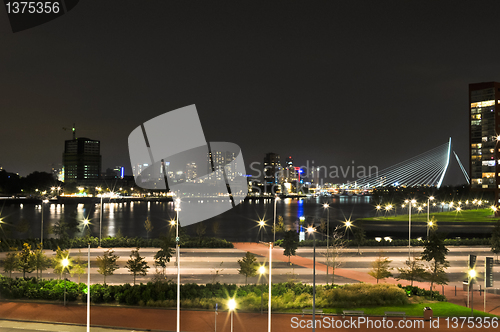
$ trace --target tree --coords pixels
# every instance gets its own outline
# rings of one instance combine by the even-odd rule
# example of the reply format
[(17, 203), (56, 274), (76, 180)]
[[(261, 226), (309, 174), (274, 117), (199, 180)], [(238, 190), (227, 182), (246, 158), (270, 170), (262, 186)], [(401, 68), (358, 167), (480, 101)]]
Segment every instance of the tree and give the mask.
[[(71, 272), (71, 260), (69, 257), (69, 251), (67, 250), (63, 250), (59, 247), (57, 247), (56, 253), (56, 257), (54, 258), (52, 262), (54, 270), (53, 270), (55, 274), (59, 275), (59, 278), (63, 277), (62, 276), (63, 270), (69, 270), (67, 271)], [(70, 262), (69, 266), (65, 269), (62, 267), (61, 263), (64, 259), (68, 259)]]
[(154, 257), (155, 263), (154, 263), (156, 267), (162, 267), (163, 271), (163, 275), (165, 272), (166, 264), (171, 261), (170, 260), (172, 256), (174, 253), (174, 251), (172, 247), (172, 242), (171, 237), (167, 235), (162, 237), (161, 238), (160, 250), (156, 253)]
[(149, 239), (149, 234), (153, 229), (154, 227), (148, 217), (145, 221), (144, 226), (147, 233), (147, 239)]
[(80, 283), (81, 276), (86, 273), (86, 270), (88, 263), (82, 260), (81, 257), (81, 248), (77, 257), (75, 261), (73, 262), (71, 272), (71, 276), (77, 275), (78, 277), (78, 283)]
[(353, 228), (353, 235), (354, 237), (353, 242), (358, 248), (358, 255), (361, 255), (360, 248), (360, 246), (364, 244), (366, 240), (366, 233), (362, 227), (361, 226), (357, 226), (359, 227)]
[[(2, 262), (3, 269), (5, 273), (9, 273), (9, 276), (11, 279), (12, 275), (12, 271), (17, 271), (18, 269), (19, 262), (18, 261), (18, 254), (15, 252), (10, 252), (8, 253), (7, 253), (6, 257)], [(11, 248), (11, 250), (17, 251), (17, 248)]]
[(379, 280), (387, 278), (392, 276), (392, 273), (390, 271), (392, 268), (388, 265), (393, 261), (388, 259), (388, 256), (387, 258), (381, 250), (376, 260), (375, 261), (371, 263), (372, 268), (373, 269), (367, 273), (376, 279), (378, 284)]
[(500, 252), (500, 221), (497, 221), (493, 230), (492, 235), (490, 242), (491, 246), (491, 251), (496, 255), (496, 259), (498, 262), (498, 256)]
[(41, 244), (38, 244), (36, 249), (33, 254), (34, 260), (34, 266), (36, 270), (37, 274), (37, 279), (40, 271), (40, 278), (42, 278), (43, 271), (47, 269), (52, 266), (52, 259), (44, 254), (43, 251)]
[(444, 242), (444, 237), (435, 230), (429, 234), (429, 238), (424, 242), (424, 250), (422, 254), (422, 259), (430, 263), (427, 267), (427, 273), (428, 271), (427, 279), (430, 283), (430, 288), (432, 291), (434, 283), (439, 284), (447, 284), (448, 279), (444, 270), (449, 267), (449, 263), (446, 259), (446, 255), (449, 250), (445, 247)]
[(55, 223), (52, 227), (52, 233), (56, 235), (59, 239), (64, 240), (68, 239), (69, 235), (69, 225), (62, 219), (61, 219)]
[(196, 228), (196, 233), (201, 241), (206, 232), (206, 227), (203, 222), (199, 222)]
[(212, 231), (215, 237), (216, 236), (217, 236), (220, 226), (219, 222), (218, 221), (214, 221), (212, 224)]
[(284, 237), (282, 244), (282, 245), (284, 249), (284, 255), (288, 257), (289, 259), (289, 264), (291, 256), (296, 254), (296, 249), (297, 251), (299, 241), (299, 237), (298, 233), (294, 230), (290, 230), (285, 232)]
[(325, 220), (321, 220), (320, 225), (319, 224), (318, 228), (320, 231), (322, 237), (322, 241), (324, 238), (325, 232), (327, 228), (326, 222)]
[(276, 230), (274, 227), (274, 223), (271, 229), (272, 232), (274, 233), (278, 233), (283, 232), (285, 228), (282, 215), (277, 217)]
[(134, 280), (134, 286), (136, 281), (136, 276), (139, 275), (145, 276), (149, 267), (146, 262), (144, 258), (140, 256), (139, 251), (139, 247), (137, 247), (136, 250), (132, 250), (131, 252), (130, 259), (127, 261), (126, 266), (131, 273), (133, 274)]
[(246, 279), (246, 283), (247, 285), (247, 280), (249, 276), (252, 277), (256, 275), (257, 273), (258, 264), (256, 261), (256, 256), (249, 252), (247, 252), (245, 256), (242, 260), (238, 260), (238, 264), (240, 265), (239, 274), (245, 275)]
[(27, 243), (23, 243), (23, 247), (19, 253), (17, 254), (18, 256), (18, 262), (17, 269), (18, 271), (23, 273), (23, 278), (25, 278), (25, 274), (33, 272), (35, 268), (34, 263), (34, 256), (32, 251), (31, 250), (31, 246)]
[[(334, 274), (336, 268), (341, 266), (342, 262), (340, 258), (346, 246), (346, 241), (339, 227), (336, 227), (331, 234), (329, 241), (329, 245), (325, 254), (326, 258), (326, 264), (328, 269), (332, 267), (331, 279), (332, 277), (332, 285), (334, 282), (334, 278), (335, 278)], [(328, 283), (329, 276), (326, 281)]]
[(399, 280), (408, 280), (411, 282), (411, 286), (413, 286), (413, 281), (422, 281), (427, 279), (427, 274), (423, 266), (422, 260), (418, 258), (413, 258), (410, 260), (405, 262), (406, 267), (397, 269), (400, 274), (396, 279)]
[(114, 254), (114, 250), (111, 249), (107, 249), (103, 254), (103, 256), (97, 256), (98, 273), (102, 274), (104, 277), (104, 286), (106, 283), (106, 276), (113, 275), (114, 271), (118, 268), (118, 263), (117, 265), (116, 260), (120, 257)]

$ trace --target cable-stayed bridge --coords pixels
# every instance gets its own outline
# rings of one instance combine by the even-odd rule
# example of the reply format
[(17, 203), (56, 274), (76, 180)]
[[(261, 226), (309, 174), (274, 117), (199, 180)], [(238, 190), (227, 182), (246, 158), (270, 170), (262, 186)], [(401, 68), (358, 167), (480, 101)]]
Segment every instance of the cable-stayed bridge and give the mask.
[(382, 170), (363, 178), (360, 178), (355, 181), (343, 186), (346, 189), (366, 189), (389, 186), (404, 186), (408, 187), (419, 186), (433, 186), (440, 188), (451, 161), (456, 160), (462, 171), (467, 182), (470, 183), (470, 179), (465, 169), (458, 156), (452, 149), (451, 136), (449, 141), (437, 147)]

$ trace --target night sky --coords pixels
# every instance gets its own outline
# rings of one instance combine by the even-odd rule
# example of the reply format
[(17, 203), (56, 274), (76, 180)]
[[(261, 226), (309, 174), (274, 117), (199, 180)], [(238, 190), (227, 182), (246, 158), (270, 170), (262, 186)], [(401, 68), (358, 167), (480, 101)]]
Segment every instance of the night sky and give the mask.
[[(8, 171), (26, 175), (34, 171), (50, 171), (52, 164), (61, 164), (65, 139), (71, 139), (71, 125), (76, 122), (77, 135), (100, 140), (104, 169), (122, 164), (131, 175), (127, 141), (130, 131), (159, 114), (196, 103), (207, 141), (226, 141), (238, 144), (242, 149), (246, 163), (261, 162), (266, 152), (276, 152), (284, 157), (291, 155), (299, 166), (313, 160), (316, 165), (375, 165), (382, 169), (445, 143), (452, 137), (456, 151), (468, 170), (468, 83), (500, 81), (498, 2), (417, 1), (412, 5), (405, 1), (197, 1), (94, 1), (84, 0), (63, 17), (23, 32), (12, 33), (4, 8), (0, 8), (0, 165)], [(460, 183), (458, 178), (447, 182)]]

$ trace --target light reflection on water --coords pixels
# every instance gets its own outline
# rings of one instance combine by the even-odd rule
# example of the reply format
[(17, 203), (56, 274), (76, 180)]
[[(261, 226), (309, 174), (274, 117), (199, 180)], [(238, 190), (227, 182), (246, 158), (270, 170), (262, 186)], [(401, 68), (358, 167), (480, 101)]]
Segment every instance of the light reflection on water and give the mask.
[[(148, 217), (154, 228), (149, 237), (157, 237), (167, 232), (170, 227), (169, 220), (176, 218), (172, 202), (127, 202), (123, 203), (104, 203), (102, 217), (102, 236), (115, 236), (119, 229), (124, 236), (148, 236), (144, 227), (145, 221)], [(370, 197), (362, 196), (342, 197), (322, 197), (302, 199), (298, 200), (289, 198), (278, 200), (276, 204), (277, 216), (282, 216), (286, 227), (290, 229), (297, 227), (296, 222), (300, 216), (305, 216), (306, 224), (319, 223), (327, 218), (327, 213), (322, 204), (326, 203), (330, 204), (330, 221), (336, 223), (349, 217), (354, 218), (374, 216), (374, 209)], [(270, 199), (258, 199), (247, 201), (224, 213), (203, 222), (206, 227), (205, 236), (216, 236), (233, 241), (259, 241), (259, 228), (257, 222), (261, 219), (266, 221), (264, 241), (270, 240), (272, 236), (271, 231), (274, 213), (274, 201)], [(1, 216), (6, 223), (7, 235), (13, 238), (40, 237), (41, 214), (42, 210), (40, 205), (25, 205), (4, 206)], [(62, 220), (74, 223), (81, 223), (86, 218), (90, 219), (92, 236), (99, 236), (100, 210), (100, 203), (95, 204), (51, 204), (43, 208), (44, 216), (44, 225), (54, 226), (57, 221)], [(190, 235), (196, 236), (197, 223), (184, 228)], [(27, 232), (21, 233), (18, 227), (24, 219), (30, 226)], [(222, 198), (216, 202), (208, 201), (204, 198), (204, 204), (223, 204)], [(81, 227), (73, 234), (77, 236), (83, 236)], [(44, 238), (55, 237), (45, 232)], [(182, 227), (182, 211), (180, 217), (180, 223)]]

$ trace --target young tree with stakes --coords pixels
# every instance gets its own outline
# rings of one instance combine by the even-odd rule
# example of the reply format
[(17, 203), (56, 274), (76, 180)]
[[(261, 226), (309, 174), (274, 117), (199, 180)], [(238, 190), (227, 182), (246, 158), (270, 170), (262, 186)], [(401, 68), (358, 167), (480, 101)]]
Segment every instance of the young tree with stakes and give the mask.
[(399, 280), (406, 280), (410, 281), (412, 287), (414, 281), (422, 281), (427, 279), (427, 274), (423, 266), (422, 260), (419, 258), (413, 258), (409, 261), (405, 262), (406, 267), (397, 269), (400, 274), (396, 279)]
[(106, 285), (106, 276), (108, 276), (113, 275), (114, 271), (118, 268), (118, 263), (117, 265), (116, 260), (120, 257), (114, 254), (114, 250), (110, 249), (107, 249), (103, 254), (103, 256), (97, 256), (98, 273), (102, 274), (104, 277), (104, 285)]
[(39, 271), (40, 273), (40, 280), (42, 277), (43, 271), (47, 269), (52, 266), (52, 259), (44, 254), (43, 251), (41, 244), (38, 244), (36, 249), (33, 254), (34, 260), (34, 264), (37, 274), (37, 279), (39, 276)]
[[(9, 273), (9, 277), (12, 278), (12, 271), (16, 271), (18, 268), (19, 263), (18, 260), (18, 256), (16, 252), (11, 252), (7, 253), (6, 258), (2, 261), (3, 269), (5, 273)], [(17, 248), (12, 248), (10, 249), (17, 252)]]
[(134, 280), (134, 286), (136, 282), (136, 276), (139, 275), (145, 276), (149, 267), (146, 262), (144, 258), (140, 256), (139, 251), (139, 247), (135, 248), (137, 249), (131, 251), (130, 259), (128, 260), (126, 264), (126, 268), (133, 274)]
[(171, 261), (170, 260), (172, 256), (175, 252), (173, 248), (173, 244), (170, 236), (169, 235), (161, 237), (161, 239), (160, 250), (154, 255), (155, 265), (157, 267), (161, 267), (163, 270), (163, 274), (165, 274), (166, 264)]
[(145, 221), (144, 226), (147, 233), (147, 239), (149, 239), (149, 234), (154, 228), (154, 227), (148, 217)]
[(449, 266), (449, 262), (446, 259), (446, 255), (449, 251), (444, 244), (444, 240), (442, 235), (433, 230), (430, 234), (428, 239), (424, 242), (424, 250), (421, 257), (425, 261), (429, 262), (427, 269), (427, 280), (430, 281), (430, 288), (432, 291), (434, 283), (441, 285), (447, 284), (448, 280), (445, 270)]
[(22, 250), (18, 253), (18, 262), (17, 269), (18, 271), (23, 273), (23, 278), (25, 278), (25, 274), (33, 272), (35, 268), (34, 254), (31, 250), (31, 246), (27, 243), (24, 243), (23, 246)]
[(284, 233), (284, 238), (282, 244), (282, 245), (284, 249), (284, 255), (288, 257), (289, 261), (289, 265), (290, 263), (291, 256), (296, 254), (296, 249), (297, 251), (299, 241), (299, 237), (298, 233), (294, 230), (289, 230)]
[(257, 274), (258, 264), (256, 261), (256, 256), (249, 252), (247, 252), (245, 256), (242, 260), (238, 260), (238, 264), (240, 265), (239, 274), (245, 275), (246, 279), (245, 284), (249, 283), (247, 281), (248, 277), (252, 277), (256, 275)]
[(388, 265), (393, 261), (388, 259), (388, 256), (387, 258), (381, 250), (376, 260), (371, 264), (372, 268), (373, 269), (367, 273), (377, 280), (377, 285), (380, 279), (381, 280), (382, 280), (392, 276), (392, 274), (390, 271), (392, 268)]

